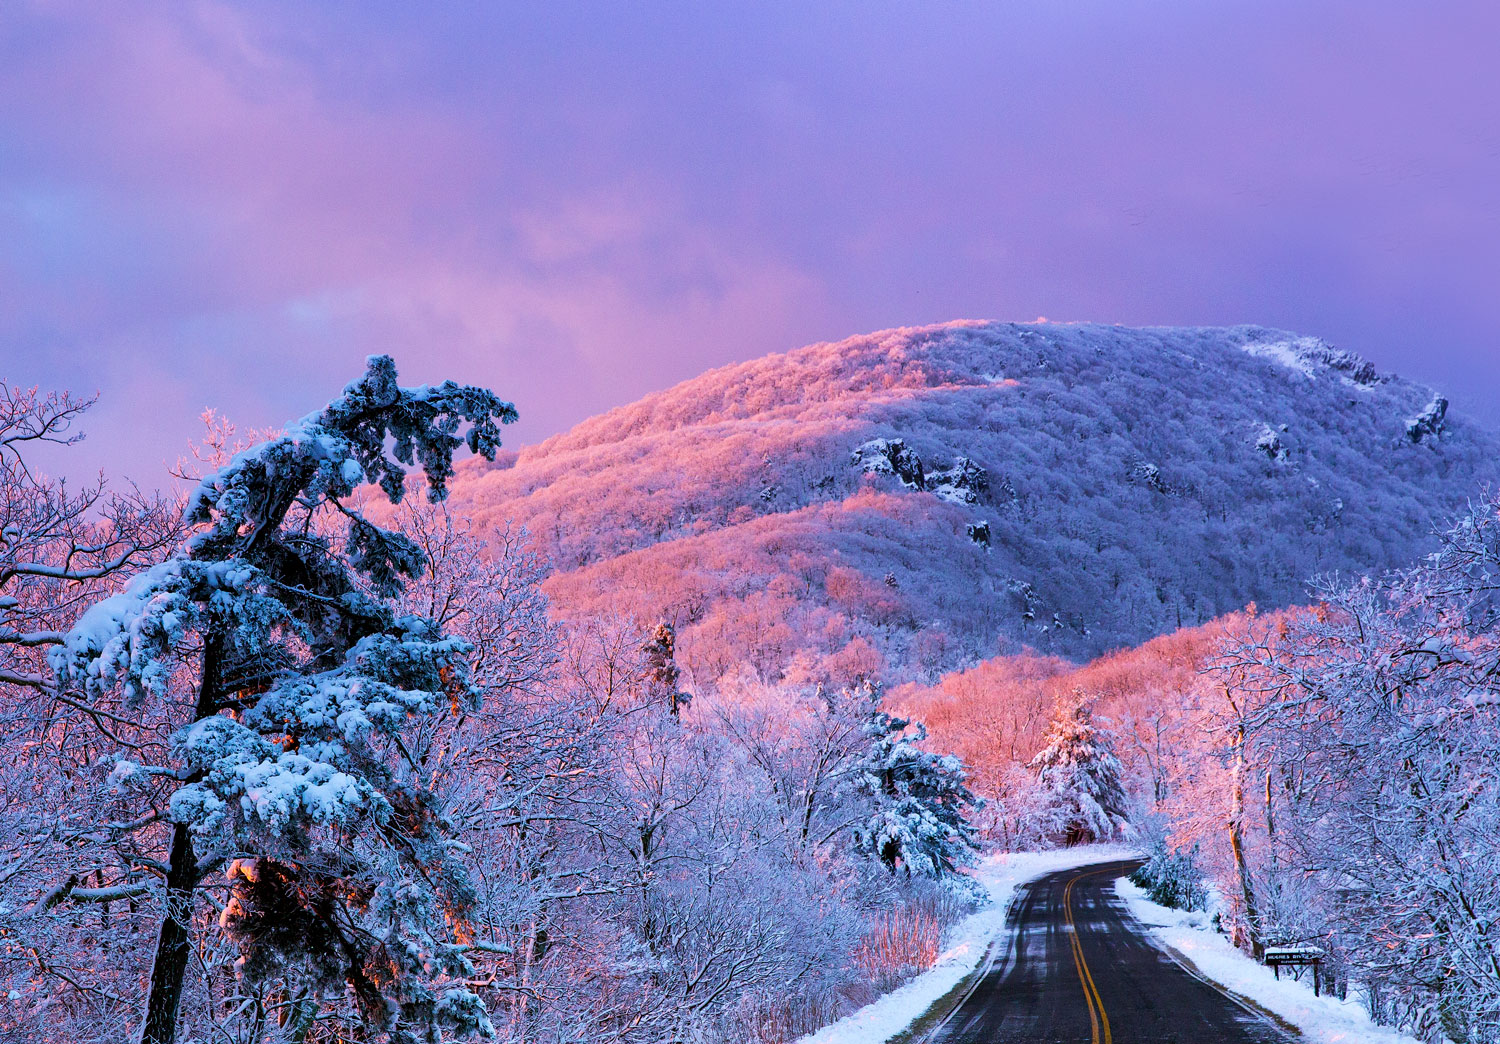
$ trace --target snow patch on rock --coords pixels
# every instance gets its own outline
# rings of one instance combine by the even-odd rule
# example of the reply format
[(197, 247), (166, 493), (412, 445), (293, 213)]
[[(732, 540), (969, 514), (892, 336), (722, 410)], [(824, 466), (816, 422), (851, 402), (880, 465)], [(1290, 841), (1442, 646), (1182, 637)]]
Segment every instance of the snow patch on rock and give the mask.
[(1314, 378), (1317, 372), (1306, 353), (1308, 349), (1322, 346), (1322, 342), (1314, 338), (1299, 338), (1295, 340), (1251, 343), (1241, 346), (1242, 350), (1251, 355), (1268, 360), (1308, 378)]
[(878, 438), (864, 443), (854, 449), (851, 455), (851, 464), (865, 473), (894, 475), (905, 487), (914, 490), (931, 492), (940, 498), (957, 504), (975, 504), (988, 488), (988, 475), (985, 469), (966, 456), (960, 456), (947, 468), (927, 470), (918, 454), (901, 439)]
[(988, 550), (991, 549), (992, 535), (988, 519), (983, 519), (967, 525), (967, 534), (972, 541)]
[(1262, 424), (1255, 441), (1255, 447), (1266, 455), (1272, 462), (1281, 465), (1289, 464), (1289, 452), (1280, 436), (1287, 430), (1286, 424), (1275, 428), (1268, 424)]
[(1409, 419), (1406, 424), (1407, 437), (1414, 444), (1419, 443), (1426, 437), (1440, 435), (1444, 430), (1447, 410), (1449, 404), (1447, 399), (1440, 395), (1435, 395), (1427, 407), (1418, 415)]
[(954, 503), (974, 504), (988, 488), (988, 476), (986, 470), (967, 457), (959, 457), (950, 468), (932, 471), (928, 476), (927, 488), (939, 497)]
[(1248, 354), (1265, 359), (1307, 378), (1315, 379), (1323, 369), (1337, 372), (1345, 383), (1367, 389), (1383, 380), (1371, 363), (1354, 353), (1332, 347), (1317, 337), (1298, 337), (1284, 340), (1250, 342), (1239, 346)]
[(893, 439), (877, 438), (861, 445), (852, 452), (852, 464), (867, 474), (893, 474), (906, 486), (917, 489), (925, 489), (925, 477), (921, 460), (915, 452), (908, 447), (903, 439)]

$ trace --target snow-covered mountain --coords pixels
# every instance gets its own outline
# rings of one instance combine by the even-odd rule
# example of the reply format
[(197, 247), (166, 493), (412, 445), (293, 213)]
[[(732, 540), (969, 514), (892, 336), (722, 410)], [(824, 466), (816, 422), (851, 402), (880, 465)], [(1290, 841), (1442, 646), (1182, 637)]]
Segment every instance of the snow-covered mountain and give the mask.
[(481, 522), (522, 524), (556, 565), (549, 592), (562, 613), (610, 608), (677, 624), (680, 657), (700, 686), (744, 660), (766, 674), (836, 682), (876, 670), (895, 678), (936, 672), (1022, 645), (1078, 660), (1256, 602), (1268, 608), (1297, 602), (1315, 572), (1377, 569), (1409, 562), (1433, 545), (1433, 530), (1500, 473), (1500, 438), (1448, 411), (1441, 396), (1313, 338), (1258, 327), (1133, 329), (1113, 326), (960, 322), (885, 331), (724, 367), (602, 415), (488, 468), (470, 467), (454, 485), (457, 509)]

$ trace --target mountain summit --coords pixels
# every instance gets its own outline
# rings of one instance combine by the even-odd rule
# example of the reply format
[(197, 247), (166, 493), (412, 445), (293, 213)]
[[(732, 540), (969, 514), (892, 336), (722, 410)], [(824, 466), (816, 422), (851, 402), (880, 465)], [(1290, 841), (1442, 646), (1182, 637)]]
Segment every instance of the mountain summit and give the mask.
[(1267, 608), (1298, 602), (1313, 574), (1406, 565), (1433, 546), (1433, 531), (1500, 470), (1500, 438), (1448, 411), (1444, 398), (1314, 338), (1259, 327), (1155, 328), (966, 321), (880, 332), (724, 367), (594, 418), (488, 469), (470, 468), (454, 486), (457, 508), (481, 522), (523, 524), (557, 569), (549, 588), (560, 612), (607, 607), (676, 624), (681, 658), (701, 686), (742, 661), (769, 675), (837, 682), (849, 676), (930, 674), (1022, 645), (1079, 660), (1256, 602)]

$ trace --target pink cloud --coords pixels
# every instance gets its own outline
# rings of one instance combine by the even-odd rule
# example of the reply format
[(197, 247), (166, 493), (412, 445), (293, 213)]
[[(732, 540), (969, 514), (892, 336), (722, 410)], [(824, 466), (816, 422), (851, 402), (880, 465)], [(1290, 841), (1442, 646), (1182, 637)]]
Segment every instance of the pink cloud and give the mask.
[[(1487, 363), (1488, 288), (1500, 272), (1500, 147), (1483, 130), (1498, 86), (1482, 43), (1497, 16), (1475, 4), (1440, 25), (1392, 4), (1127, 8), (1100, 2), (1061, 15), (1051, 4), (948, 10), (941, 16), (750, 11), (733, 21), (710, 9), (338, 8), (269, 2), (245, 8), (204, 1), (172, 5), (29, 4), (0, 27), (0, 324), (12, 372), (79, 386), (150, 372), (196, 401), (175, 430), (128, 440), (136, 471), (177, 450), (199, 405), (215, 404), (253, 424), (276, 423), (338, 385), (370, 350), (405, 352), (410, 370), (490, 381), (521, 404), (527, 439), (717, 363), (869, 329), (973, 315), (1170, 323), (1254, 321), (1305, 328), (1437, 380), (1478, 367), (1493, 387), (1500, 369)], [(105, 382), (99, 425), (123, 432), (130, 404), (109, 405), (123, 386)], [(1454, 347), (1451, 359), (1411, 347), (1429, 336)]]

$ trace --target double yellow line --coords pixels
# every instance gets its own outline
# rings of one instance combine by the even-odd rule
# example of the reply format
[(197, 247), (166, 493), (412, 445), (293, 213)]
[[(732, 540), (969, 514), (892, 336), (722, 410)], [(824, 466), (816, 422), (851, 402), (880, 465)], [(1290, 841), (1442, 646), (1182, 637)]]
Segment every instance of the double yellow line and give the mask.
[(1073, 915), (1072, 904), (1072, 894), (1074, 886), (1078, 881), (1093, 874), (1085, 873), (1076, 876), (1069, 881), (1064, 890), (1064, 910), (1073, 956), (1088, 1007), (1091, 1026), (1091, 1044), (1112, 1044), (1112, 1036), (1108, 1018), (1084, 956)]

